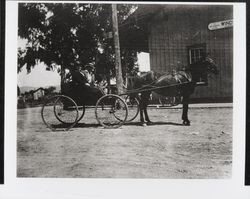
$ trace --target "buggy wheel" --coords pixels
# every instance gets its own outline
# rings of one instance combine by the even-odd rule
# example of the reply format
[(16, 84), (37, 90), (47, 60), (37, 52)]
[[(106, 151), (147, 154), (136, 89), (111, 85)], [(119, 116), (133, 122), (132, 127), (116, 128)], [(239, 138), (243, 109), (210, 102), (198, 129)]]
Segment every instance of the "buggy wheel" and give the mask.
[(97, 102), (95, 109), (95, 115), (98, 122), (100, 124), (106, 128), (117, 128), (123, 125), (126, 121), (128, 114), (128, 110), (127, 105), (123, 99), (117, 95), (112, 94), (108, 94), (100, 98)]
[(53, 131), (58, 130), (68, 130), (74, 126), (77, 122), (78, 118), (78, 109), (76, 103), (69, 97), (62, 95), (57, 95), (47, 99), (42, 108), (41, 114), (43, 122), (45, 123), (45, 125)]
[(139, 113), (139, 102), (135, 97), (127, 96), (125, 99), (125, 101), (128, 107), (128, 116), (126, 122), (130, 122), (134, 120), (137, 116)]

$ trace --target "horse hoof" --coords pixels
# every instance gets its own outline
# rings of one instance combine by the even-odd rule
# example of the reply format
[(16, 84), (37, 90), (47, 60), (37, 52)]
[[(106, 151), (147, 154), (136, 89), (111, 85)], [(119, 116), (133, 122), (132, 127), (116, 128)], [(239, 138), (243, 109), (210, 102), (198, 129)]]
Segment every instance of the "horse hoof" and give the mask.
[(190, 121), (183, 121), (183, 125), (188, 126), (190, 126)]
[(147, 125), (149, 125), (153, 123), (152, 121), (147, 121)]
[(144, 127), (147, 126), (147, 123), (144, 122), (140, 124)]

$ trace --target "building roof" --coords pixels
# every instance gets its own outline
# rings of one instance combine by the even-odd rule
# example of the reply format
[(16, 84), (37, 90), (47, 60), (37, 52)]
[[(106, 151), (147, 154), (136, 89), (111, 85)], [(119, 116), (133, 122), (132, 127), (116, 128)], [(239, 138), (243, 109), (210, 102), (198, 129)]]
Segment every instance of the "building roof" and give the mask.
[(41, 90), (45, 91), (45, 89), (41, 87), (35, 90), (30, 91), (29, 93), (33, 94), (34, 93), (39, 92), (37, 91)]

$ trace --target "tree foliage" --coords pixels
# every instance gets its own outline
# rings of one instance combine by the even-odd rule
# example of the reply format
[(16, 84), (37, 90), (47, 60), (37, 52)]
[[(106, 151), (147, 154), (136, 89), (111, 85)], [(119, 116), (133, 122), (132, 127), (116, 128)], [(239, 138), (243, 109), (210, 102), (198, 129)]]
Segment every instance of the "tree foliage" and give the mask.
[[(48, 71), (57, 68), (59, 73), (62, 68), (71, 70), (81, 65), (82, 66), (90, 62), (96, 62), (97, 71), (105, 72), (110, 71), (112, 77), (115, 75), (114, 64), (114, 54), (113, 39), (107, 38), (104, 34), (113, 30), (112, 29), (111, 4), (80, 4), (42, 3), (21, 3), (19, 6), (19, 19), (18, 34), (21, 39), (25, 39), (27, 43), (24, 49), (19, 48), (18, 55), (18, 73), (25, 66), (28, 72), (38, 63), (42, 62), (46, 64)], [(133, 69), (137, 60), (137, 55), (135, 51), (126, 49), (121, 49), (122, 65), (124, 71), (129, 71)], [(132, 5), (118, 5), (118, 19), (120, 23), (127, 18), (134, 6)], [(105, 64), (100, 64), (101, 59)], [(102, 48), (103, 53), (100, 52)], [(97, 63), (99, 59), (99, 64)]]
[(44, 89), (46, 94), (51, 94), (56, 91), (56, 87), (55, 86), (51, 86), (49, 87)]

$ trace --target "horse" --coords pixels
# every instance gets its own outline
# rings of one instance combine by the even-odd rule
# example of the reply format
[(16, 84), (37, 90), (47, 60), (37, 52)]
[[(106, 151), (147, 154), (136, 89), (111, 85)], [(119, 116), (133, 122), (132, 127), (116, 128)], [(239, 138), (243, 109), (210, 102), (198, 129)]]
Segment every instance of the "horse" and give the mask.
[[(147, 107), (149, 103), (150, 95), (152, 91), (158, 94), (168, 97), (172, 97), (181, 96), (182, 98), (183, 109), (182, 114), (183, 125), (190, 126), (190, 121), (188, 118), (188, 109), (190, 97), (201, 78), (206, 81), (209, 74), (213, 74), (218, 75), (218, 70), (214, 60), (206, 56), (205, 58), (195, 63), (191, 64), (186, 68), (178, 71), (174, 71), (170, 73), (161, 74), (154, 71), (150, 71), (142, 75), (134, 77), (134, 82), (131, 88), (136, 91), (137, 89), (140, 93), (135, 97), (139, 100), (140, 120), (141, 124), (146, 127), (147, 123), (152, 123), (149, 118), (147, 111)], [(143, 112), (145, 116), (145, 120), (144, 121)]]

